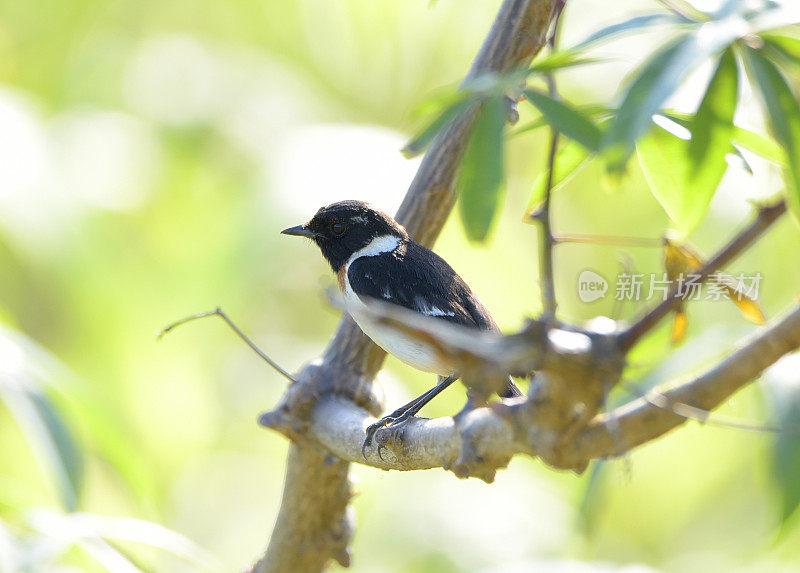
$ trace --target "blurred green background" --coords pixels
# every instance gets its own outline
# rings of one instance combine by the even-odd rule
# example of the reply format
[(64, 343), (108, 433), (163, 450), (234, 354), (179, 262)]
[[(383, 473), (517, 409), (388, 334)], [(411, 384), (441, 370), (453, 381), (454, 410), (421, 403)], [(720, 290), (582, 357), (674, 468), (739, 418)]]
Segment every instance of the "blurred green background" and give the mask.
[[(498, 0), (375, 2), (368, 0), (182, 1), (29, 0), (0, 2), (0, 325), (0, 377), (42, 387), (85, 455), (78, 510), (104, 516), (133, 517), (161, 524), (192, 539), (220, 561), (209, 568), (236, 571), (256, 558), (265, 545), (279, 506), (287, 441), (256, 426), (256, 416), (276, 403), (286, 384), (217, 320), (196, 323), (158, 342), (154, 333), (173, 319), (220, 305), (275, 359), (290, 371), (320, 354), (338, 319), (322, 292), (334, 279), (313, 245), (279, 236), (279, 230), (306, 220), (324, 203), (358, 197), (394, 213), (418, 165), (398, 152), (422, 122), (415, 108), (464, 75), (498, 8)], [(491, 486), (441, 471), (401, 473), (354, 467), (359, 489), (353, 571), (795, 571), (800, 565), (800, 518), (781, 519), (788, 488), (774, 482), (774, 436), (693, 425), (577, 477), (520, 457)], [(507, 332), (539, 311), (537, 230), (521, 222), (532, 184), (543, 167), (546, 132), (536, 131), (509, 140), (504, 211), (487, 245), (470, 245), (454, 216), (436, 247), (474, 289)], [(30, 552), (42, 530), (31, 523), (62, 511), (59, 476), (10, 399), (0, 400), (0, 556)], [(599, 166), (590, 165), (554, 198), (556, 231), (658, 238), (671, 224), (633, 161), (627, 179), (610, 184)], [(577, 323), (601, 315), (629, 318), (648, 303), (630, 303), (615, 309), (612, 290), (622, 257), (640, 273), (662, 272), (660, 250), (565, 244), (556, 252), (557, 288), (563, 318)], [(753, 329), (729, 302), (692, 303), (688, 341), (670, 349), (666, 325), (638, 350), (631, 383), (656, 384), (699, 371)], [(796, 298), (800, 281), (800, 233), (787, 216), (728, 271), (763, 274), (760, 297), (770, 318)], [(704, 222), (690, 239), (708, 255), (749, 216), (749, 200), (769, 196), (780, 188), (780, 176), (765, 163), (753, 158), (754, 175), (731, 167)], [(561, 73), (561, 90), (575, 103), (609, 102), (628, 71), (664, 37), (654, 32), (602, 48), (607, 63)], [(800, 357), (788, 357), (721, 409), (728, 415), (764, 420), (775, 416), (774, 403), (799, 392)], [(568, 46), (601, 26), (658, 5), (652, 2), (569, 0), (561, 41)], [(389, 406), (395, 407), (428, 387), (434, 380), (390, 358), (379, 376)], [(144, 570), (181, 571), (195, 568), (134, 543), (115, 544)], [(577, 277), (584, 268), (598, 271), (613, 285), (605, 299), (585, 304), (577, 297)], [(456, 387), (425, 410), (427, 416), (451, 415), (462, 406), (463, 389)], [(65, 570), (101, 570), (95, 560), (72, 548), (58, 561)], [(753, 95), (745, 94), (737, 121), (754, 129), (763, 126)], [(701, 94), (690, 80), (671, 105), (693, 111)], [(45, 527), (56, 545), (70, 536)]]

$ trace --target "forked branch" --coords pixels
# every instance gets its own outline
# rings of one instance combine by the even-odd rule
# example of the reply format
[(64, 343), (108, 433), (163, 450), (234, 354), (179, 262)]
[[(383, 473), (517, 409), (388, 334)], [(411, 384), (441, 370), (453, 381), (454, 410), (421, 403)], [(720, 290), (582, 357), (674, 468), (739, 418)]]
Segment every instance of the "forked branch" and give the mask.
[[(346, 566), (349, 562), (348, 548), (352, 529), (351, 517), (347, 510), (351, 492), (348, 480), (348, 464), (333, 456), (320, 455), (319, 444), (307, 432), (318, 398), (326, 394), (335, 393), (350, 397), (356, 403), (377, 414), (380, 407), (371, 390), (371, 381), (383, 361), (384, 353), (364, 336), (352, 320), (346, 317), (341, 322), (321, 361), (307, 365), (296, 376), (298, 383), (292, 384), (279, 405), (261, 420), (290, 426), (294, 438), (291, 444), (281, 509), (266, 552), (252, 569), (257, 572), (298, 570), (312, 572), (321, 570), (331, 558)], [(427, 152), (396, 217), (418, 242), (430, 246), (436, 239), (452, 209), (455, 200), (453, 189), (456, 174), (476, 112), (470, 109), (436, 138)], [(552, 20), (556, 0), (504, 0), (497, 16), (467, 76), (465, 81), (487, 72), (506, 73), (525, 65), (542, 47)]]

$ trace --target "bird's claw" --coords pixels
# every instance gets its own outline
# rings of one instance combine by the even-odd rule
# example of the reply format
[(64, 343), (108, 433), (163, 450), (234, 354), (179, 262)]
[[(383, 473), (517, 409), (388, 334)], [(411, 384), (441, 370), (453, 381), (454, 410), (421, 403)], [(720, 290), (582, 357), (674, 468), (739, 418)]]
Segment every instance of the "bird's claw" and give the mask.
[[(414, 417), (413, 412), (408, 411), (400, 415), (392, 414), (384, 417), (367, 427), (366, 432), (366, 437), (362, 446), (362, 455), (366, 460), (366, 448), (372, 444), (373, 438), (377, 431), (382, 428), (393, 430), (399, 429), (405, 422)], [(387, 435), (387, 439), (378, 444), (377, 454), (381, 460), (384, 460), (381, 452), (385, 449), (389, 449), (386, 445), (391, 439), (391, 435)]]
[[(367, 427), (366, 432), (366, 437), (362, 445), (362, 455), (366, 460), (366, 449), (371, 445), (374, 435), (378, 430), (391, 424), (398, 419), (394, 416), (390, 415), (384, 417)], [(379, 458), (381, 454), (381, 447), (386, 447), (380, 444), (378, 450)]]

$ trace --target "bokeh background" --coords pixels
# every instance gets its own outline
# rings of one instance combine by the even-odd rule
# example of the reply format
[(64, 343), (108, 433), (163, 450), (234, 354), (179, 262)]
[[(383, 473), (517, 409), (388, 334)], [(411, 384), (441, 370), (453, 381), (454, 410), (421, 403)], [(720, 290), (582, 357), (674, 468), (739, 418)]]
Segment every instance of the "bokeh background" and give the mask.
[[(155, 332), (172, 320), (220, 305), (275, 359), (290, 371), (320, 354), (339, 317), (323, 293), (334, 280), (312, 244), (279, 236), (280, 229), (305, 221), (323, 204), (346, 198), (365, 199), (393, 213), (419, 164), (398, 151), (425, 120), (414, 110), (463, 76), (492, 21), (500, 1), (241, 0), (173, 1), (30, 0), (0, 2), (0, 377), (42, 387), (85, 460), (78, 509), (91, 514), (148, 520), (187, 536), (215, 557), (210, 570), (236, 571), (254, 560), (265, 545), (279, 506), (287, 441), (256, 426), (256, 416), (276, 403), (286, 384), (216, 319), (190, 325), (157, 343)], [(596, 466), (581, 477), (551, 470), (537, 461), (517, 457), (492, 486), (443, 472), (391, 473), (356, 466), (358, 527), (354, 544), (353, 571), (795, 571), (800, 565), (800, 519), (782, 516), (786, 492), (774, 483), (775, 436), (692, 424), (621, 459)], [(507, 332), (539, 311), (537, 230), (520, 222), (534, 181), (544, 165), (545, 131), (512, 137), (508, 146), (508, 180), (502, 214), (487, 244), (469, 244), (455, 216), (435, 247), (471, 285)], [(27, 555), (31, 570), (103, 570), (80, 549), (69, 549), (56, 566), (33, 554), (41, 537), (66, 545), (74, 531), (54, 526), (64, 511), (58, 474), (6, 391), (0, 405), (0, 557)], [(608, 181), (601, 166), (590, 165), (555, 197), (554, 222), (557, 231), (658, 238), (672, 223), (650, 193), (634, 160), (624, 181)], [(563, 318), (578, 322), (600, 315), (629, 318), (648, 303), (613, 304), (614, 278), (625, 264), (641, 273), (662, 272), (660, 249), (563, 244), (556, 253), (557, 286)], [(639, 349), (629, 382), (644, 386), (692, 375), (754, 329), (729, 302), (692, 303), (688, 340), (670, 348), (666, 325)], [(760, 298), (769, 317), (795, 300), (800, 282), (800, 231), (787, 216), (729, 270), (763, 274)], [(751, 201), (778, 191), (781, 178), (768, 164), (753, 159), (753, 176), (733, 165), (693, 241), (705, 254), (713, 251), (748, 217)], [(656, 32), (602, 47), (608, 62), (561, 73), (560, 89), (574, 103), (612, 102), (626, 73), (665, 36)], [(775, 417), (775, 404), (800, 391), (800, 357), (784, 358), (758, 383), (735, 396), (721, 411), (728, 415), (766, 421)], [(608, 23), (657, 7), (656, 2), (569, 0), (561, 40), (567, 46)], [(426, 389), (434, 380), (390, 358), (379, 377), (390, 407)], [(116, 544), (146, 571), (190, 571), (196, 568), (135, 543)], [(587, 304), (577, 297), (577, 276), (587, 268), (603, 274), (612, 285), (606, 298)], [(462, 406), (463, 390), (456, 386), (424, 411), (429, 416), (450, 415)], [(737, 121), (760, 131), (763, 124), (753, 97), (745, 92)], [(691, 79), (671, 104), (692, 112), (701, 95)]]

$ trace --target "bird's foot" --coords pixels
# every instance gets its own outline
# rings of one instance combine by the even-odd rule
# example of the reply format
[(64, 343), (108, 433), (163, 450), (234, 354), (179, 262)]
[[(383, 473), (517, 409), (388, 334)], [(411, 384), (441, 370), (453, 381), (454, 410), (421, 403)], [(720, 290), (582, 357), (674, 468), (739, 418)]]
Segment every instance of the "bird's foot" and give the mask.
[(414, 417), (415, 412), (411, 410), (399, 414), (395, 412), (380, 419), (366, 428), (366, 437), (362, 445), (362, 454), (366, 460), (366, 450), (372, 443), (376, 433), (380, 429), (384, 428), (389, 431), (384, 434), (387, 439), (381, 440), (376, 440), (378, 447), (377, 454), (383, 461), (382, 450), (387, 449), (386, 444), (391, 440), (391, 436), (405, 424), (410, 419)]

